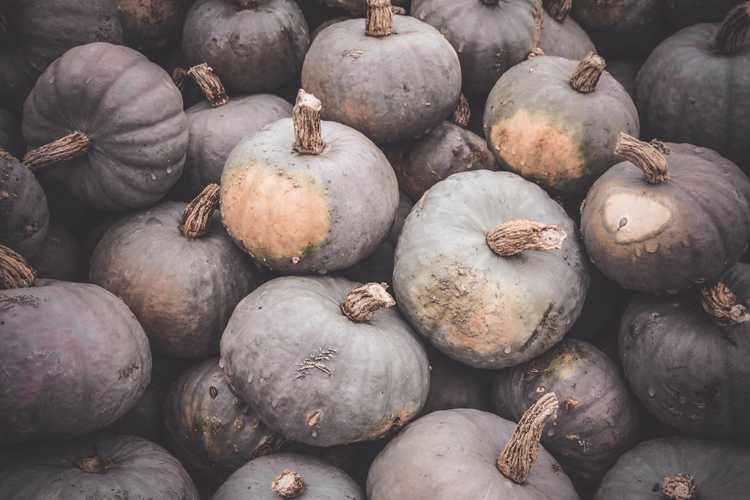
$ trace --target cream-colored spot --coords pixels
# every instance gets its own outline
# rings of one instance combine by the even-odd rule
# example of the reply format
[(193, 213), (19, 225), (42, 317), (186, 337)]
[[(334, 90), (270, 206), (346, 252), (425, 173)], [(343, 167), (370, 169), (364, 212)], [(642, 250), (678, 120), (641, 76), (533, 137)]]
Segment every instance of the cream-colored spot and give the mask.
[(605, 202), (603, 211), (605, 228), (615, 235), (615, 242), (624, 244), (644, 241), (661, 233), (670, 223), (672, 216), (671, 209), (659, 202), (647, 197), (628, 193), (619, 193), (611, 196)]

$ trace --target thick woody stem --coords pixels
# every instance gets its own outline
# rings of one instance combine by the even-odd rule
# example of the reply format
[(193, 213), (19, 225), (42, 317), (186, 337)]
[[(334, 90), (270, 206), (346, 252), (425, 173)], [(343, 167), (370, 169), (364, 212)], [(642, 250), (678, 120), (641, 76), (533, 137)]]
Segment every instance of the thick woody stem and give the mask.
[(544, 11), (542, 0), (534, 0), (532, 13), (534, 28), (533, 43), (530, 57), (532, 57), (545, 54), (540, 47), (543, 28), (543, 23), (544, 19), (543, 15)]
[(559, 22), (563, 22), (568, 15), (572, 7), (572, 0), (545, 0), (545, 6), (550, 16), (554, 19)]
[(518, 484), (524, 484), (538, 456), (539, 443), (546, 423), (551, 419), (556, 419), (559, 405), (558, 399), (554, 393), (547, 393), (534, 403), (522, 416), (513, 434), (501, 453), (497, 461), (498, 468), (505, 477)]
[(45, 145), (39, 147), (30, 151), (24, 156), (23, 163), (27, 165), (32, 171), (60, 162), (70, 160), (86, 153), (90, 146), (90, 140), (86, 134), (76, 131)]
[(97, 455), (93, 455), (93, 456), (81, 458), (78, 462), (78, 468), (82, 471), (88, 473), (102, 473), (106, 471), (109, 464), (103, 459)]
[(0, 148), (0, 159), (9, 160), (16, 160), (17, 162), (17, 158), (11, 154), (6, 150), (2, 148)]
[(588, 94), (595, 91), (600, 78), (606, 68), (606, 64), (605, 60), (594, 52), (589, 52), (578, 64), (570, 80), (570, 86), (579, 93)]
[(703, 309), (714, 318), (719, 324), (727, 326), (732, 326), (744, 323), (750, 320), (750, 314), (744, 304), (740, 303), (737, 297), (724, 282), (720, 282), (713, 286), (705, 288), (701, 290)]
[(383, 37), (391, 35), (393, 31), (393, 20), (394, 14), (392, 9), (391, 0), (367, 0), (366, 29), (366, 35), (374, 37)]
[(0, 289), (8, 289), (32, 287), (36, 279), (36, 273), (22, 256), (8, 247), (0, 244)]
[(692, 500), (696, 498), (696, 486), (693, 477), (688, 475), (679, 474), (679, 475), (664, 476), (661, 485), (661, 495), (672, 500)]
[(210, 184), (203, 189), (201, 193), (188, 204), (184, 210), (179, 228), (182, 235), (190, 239), (198, 238), (206, 234), (211, 217), (219, 205), (220, 193), (220, 186), (217, 184)]
[(648, 183), (655, 184), (659, 184), (668, 180), (668, 174), (667, 161), (665, 149), (661, 144), (651, 144), (639, 140), (623, 132), (620, 135), (614, 151), (616, 156), (623, 160), (629, 161), (642, 170), (645, 179)]
[(368, 283), (352, 290), (341, 305), (341, 312), (351, 320), (357, 322), (364, 322), (369, 321), (378, 310), (394, 306), (396, 303), (392, 296), (387, 292), (388, 285), (385, 283)]
[(457, 125), (463, 128), (468, 128), (471, 116), (470, 105), (464, 94), (461, 94), (456, 108), (452, 116), (452, 122)]
[(187, 73), (198, 86), (212, 107), (218, 107), (226, 104), (229, 100), (224, 87), (219, 78), (210, 66), (204, 63), (190, 68)]
[(518, 219), (501, 224), (487, 233), (486, 238), (487, 244), (493, 252), (502, 257), (511, 257), (527, 251), (546, 251), (560, 249), (567, 235), (560, 227), (528, 220)]
[(275, 477), (272, 482), (272, 491), (282, 498), (293, 498), (297, 497), (303, 493), (305, 487), (303, 479), (300, 475), (295, 472), (288, 469), (284, 469), (281, 474)]
[(717, 51), (722, 54), (729, 55), (736, 53), (740, 50), (745, 43), (748, 31), (750, 30), (750, 2), (745, 2), (737, 6), (728, 13), (716, 35), (715, 40), (715, 46)]
[(300, 89), (298, 93), (295, 105), (293, 109), (293, 124), (295, 141), (293, 147), (294, 151), (301, 154), (306, 154), (319, 155), (325, 147), (321, 131), (321, 114), (322, 104), (315, 96)]

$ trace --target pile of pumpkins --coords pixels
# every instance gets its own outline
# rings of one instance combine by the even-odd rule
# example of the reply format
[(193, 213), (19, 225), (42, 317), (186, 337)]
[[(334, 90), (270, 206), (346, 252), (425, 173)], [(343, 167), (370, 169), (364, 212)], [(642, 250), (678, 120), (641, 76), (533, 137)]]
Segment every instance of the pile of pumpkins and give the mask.
[(750, 263), (746, 265), (750, 223), (750, 2), (739, 0), (5, 0), (0, 6), (0, 500), (84, 499), (529, 500), (738, 500), (750, 498)]

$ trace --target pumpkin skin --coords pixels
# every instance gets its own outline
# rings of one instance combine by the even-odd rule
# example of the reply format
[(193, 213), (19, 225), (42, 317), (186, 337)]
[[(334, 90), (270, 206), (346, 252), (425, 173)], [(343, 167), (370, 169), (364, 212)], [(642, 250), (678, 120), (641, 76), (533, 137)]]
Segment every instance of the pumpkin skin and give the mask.
[(581, 231), (589, 258), (608, 277), (626, 289), (656, 294), (679, 292), (697, 284), (709, 283), (719, 278), (724, 271), (738, 260), (744, 251), (750, 232), (750, 181), (733, 163), (711, 150), (690, 145), (666, 143), (671, 153), (666, 155), (669, 178), (664, 184), (652, 185), (646, 182), (640, 169), (628, 161), (616, 164), (597, 180), (589, 191), (582, 209)]
[(484, 131), (489, 146), (502, 166), (540, 185), (549, 191), (566, 197), (586, 192), (594, 180), (616, 162), (614, 147), (621, 132), (639, 136), (639, 117), (633, 101), (621, 85), (608, 72), (603, 72), (594, 91), (583, 93), (572, 88), (570, 81), (578, 65), (576, 61), (550, 56), (540, 56), (521, 63), (506, 72), (497, 82), (488, 98), (484, 115)]
[(165, 202), (155, 207), (126, 217), (109, 228), (98, 244), (90, 261), (90, 280), (118, 295), (128, 304), (147, 332), (155, 351), (167, 356), (192, 359), (214, 354), (218, 351), (219, 338), (235, 306), (254, 288), (256, 281), (251, 262), (227, 237), (216, 216), (210, 221), (208, 234), (198, 238), (185, 238), (180, 231), (180, 221), (186, 204), (174, 202)]
[(49, 67), (38, 81), (24, 106), (23, 133), (30, 149), (49, 143), (74, 131), (81, 131), (89, 137), (91, 144), (88, 153), (63, 163), (50, 166), (43, 177), (63, 185), (80, 201), (100, 210), (119, 211), (152, 205), (167, 193), (182, 173), (188, 141), (187, 121), (183, 111), (181, 96), (168, 74), (133, 49), (104, 43), (94, 43), (71, 49)]
[(664, 498), (660, 493), (660, 485), (665, 476), (679, 474), (691, 475), (697, 488), (700, 500), (720, 500), (745, 498), (750, 487), (747, 471), (750, 466), (750, 452), (746, 449), (725, 443), (678, 437), (671, 437), (643, 442), (623, 455), (605, 477), (593, 500), (659, 500)]
[(644, 61), (637, 59), (619, 59), (607, 61), (607, 70), (623, 87), (635, 102), (636, 100), (636, 78), (639, 70)]
[(28, 259), (40, 251), (43, 246), (49, 230), (49, 212), (45, 193), (31, 170), (17, 160), (0, 157), (0, 242), (18, 252)]
[(4, 150), (17, 158), (19, 158), (23, 151), (23, 141), (20, 129), (20, 124), (10, 112), (0, 109), (0, 149)]
[(558, 21), (549, 15), (545, 9), (543, 16), (543, 23), (541, 37), (539, 45), (543, 52), (549, 56), (556, 56), (574, 60), (580, 60), (589, 53), (596, 50), (596, 48), (586, 32), (571, 16), (567, 16), (562, 22)]
[(188, 13), (183, 30), (182, 50), (190, 66), (207, 62), (220, 75), (224, 84), (231, 93), (251, 94), (272, 91), (297, 77), (310, 42), (308, 27), (303, 14), (298, 5), (292, 0), (264, 0), (257, 3), (257, 7), (243, 8), (236, 0), (197, 0)]
[[(0, 497), (36, 500), (51, 498), (92, 498), (104, 500), (154, 498), (169, 500), (200, 500), (192, 481), (178, 461), (160, 446), (139, 437), (118, 436), (114, 437), (91, 437), (51, 448), (45, 447), (43, 454), (25, 458), (0, 473)], [(78, 466), (78, 462), (95, 456), (104, 462), (105, 469), (99, 472), (87, 472)]]
[(246, 500), (250, 494), (253, 500), (277, 500), (281, 497), (273, 491), (271, 485), (275, 478), (285, 470), (291, 470), (302, 476), (304, 483), (303, 497), (307, 500), (365, 500), (365, 496), (358, 485), (343, 471), (316, 458), (298, 454), (282, 453), (257, 458), (249, 462), (228, 478), (211, 500)]
[(675, 30), (700, 23), (721, 21), (731, 8), (736, 5), (741, 4), (743, 0), (713, 0), (709, 1), (701, 0), (665, 0), (664, 3), (665, 14), (667, 21)]
[(435, 412), (420, 418), (395, 437), (373, 463), (367, 479), (368, 500), (388, 500), (392, 499), (429, 500), (469, 499), (504, 500), (511, 498), (522, 500), (541, 500), (546, 499), (575, 500), (579, 498), (570, 482), (552, 456), (542, 447), (525, 485), (519, 485), (505, 478), (497, 469), (496, 461), (503, 447), (516, 428), (516, 424), (489, 413), (471, 409), (456, 409)]
[(486, 411), (489, 407), (489, 378), (485, 376), (485, 373), (454, 361), (428, 345), (425, 347), (430, 363), (430, 386), (427, 400), (423, 409), (423, 415), (436, 411), (458, 408), (472, 408)]
[(639, 410), (614, 362), (592, 345), (578, 340), (566, 339), (539, 357), (529, 362), (497, 373), (494, 378), (490, 399), (495, 412), (506, 419), (516, 421), (544, 392), (555, 392), (561, 402), (556, 423), (543, 434), (541, 443), (560, 463), (565, 471), (577, 485), (594, 486), (622, 453), (635, 443), (638, 436)]
[(381, 38), (365, 35), (365, 20), (353, 19), (333, 24), (318, 34), (307, 53), (302, 71), (302, 87), (323, 102), (322, 119), (343, 123), (358, 130), (378, 144), (418, 138), (440, 124), (455, 110), (461, 90), (461, 67), (456, 53), (443, 36), (432, 27), (412, 17), (395, 15), (393, 19), (393, 34)]
[(134, 316), (120, 299), (96, 285), (37, 279), (36, 286), (0, 291), (0, 310), (4, 313), (0, 331), (3, 341), (0, 361), (6, 380), (0, 399), (0, 425), (5, 431), (0, 437), (0, 445), (36, 439), (66, 438), (98, 430), (115, 421), (132, 407), (143, 393), (150, 380), (151, 356), (147, 338)]
[(38, 277), (42, 278), (69, 281), (84, 281), (86, 275), (81, 247), (75, 237), (61, 224), (53, 223), (39, 251), (30, 259), (30, 263), (37, 273)]
[(125, 44), (145, 53), (152, 53), (166, 48), (179, 37), (188, 7), (193, 0), (116, 0), (122, 23)]
[[(340, 308), (347, 294), (359, 284), (340, 278), (282, 277), (263, 284), (237, 306), (221, 339), (221, 353), (223, 366), (230, 383), (240, 398), (253, 406), (267, 425), (290, 439), (315, 446), (330, 446), (380, 438), (392, 429), (397, 429), (413, 418), (421, 409), (427, 397), (429, 380), (428, 363), (425, 353), (408, 324), (393, 310), (380, 310), (369, 322), (357, 323), (345, 317)], [(317, 358), (331, 373), (309, 367)]]
[[(394, 286), (398, 305), (413, 326), (443, 353), (456, 360), (477, 368), (502, 368), (519, 364), (539, 355), (561, 340), (582, 309), (589, 281), (582, 250), (575, 239), (575, 227), (562, 208), (537, 186), (512, 173), (479, 171), (455, 174), (432, 187), (417, 204), (407, 219), (396, 250), (394, 273)], [(499, 224), (518, 219), (528, 219), (558, 226), (569, 236), (562, 242), (562, 249), (542, 252), (530, 251), (509, 258), (497, 256), (487, 245), (486, 234)]]
[[(317, 2), (329, 7), (343, 9), (354, 15), (363, 16), (366, 14), (367, 8), (367, 0), (317, 0)], [(402, 7), (408, 9), (410, 4), (410, 0), (392, 0), (392, 5)]]

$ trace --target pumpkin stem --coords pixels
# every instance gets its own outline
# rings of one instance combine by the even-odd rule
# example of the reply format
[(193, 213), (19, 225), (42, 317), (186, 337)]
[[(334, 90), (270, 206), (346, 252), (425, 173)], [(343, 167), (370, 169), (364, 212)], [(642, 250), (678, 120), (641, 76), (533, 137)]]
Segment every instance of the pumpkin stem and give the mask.
[(204, 63), (191, 67), (186, 74), (190, 76), (200, 89), (212, 107), (218, 107), (226, 104), (229, 100), (224, 87), (219, 78), (211, 67)]
[(341, 312), (351, 320), (357, 322), (364, 322), (369, 321), (378, 310), (394, 306), (396, 303), (392, 296), (387, 292), (388, 285), (385, 283), (368, 283), (352, 290), (347, 296), (341, 306)]
[(567, 235), (560, 227), (523, 219), (518, 219), (501, 224), (486, 234), (486, 243), (494, 253), (502, 257), (510, 257), (532, 250), (544, 251), (560, 249)]
[(615, 147), (615, 155), (622, 159), (630, 162), (641, 169), (647, 182), (651, 184), (659, 184), (668, 180), (667, 160), (666, 155), (668, 151), (665, 146), (661, 143), (650, 144), (639, 140), (623, 132), (619, 136), (618, 141)]
[(715, 46), (717, 51), (722, 54), (729, 55), (738, 52), (745, 42), (746, 36), (750, 27), (750, 2), (745, 2), (742, 4), (738, 5), (728, 13), (716, 35), (715, 40)]
[(185, 81), (187, 78), (187, 70), (181, 67), (179, 67), (174, 69), (171, 75), (172, 80), (176, 87), (182, 92), (184, 91)]
[(691, 500), (695, 499), (696, 487), (693, 476), (680, 474), (679, 475), (667, 476), (664, 477), (661, 484), (661, 495), (669, 499), (676, 500)]
[(0, 245), (0, 289), (24, 288), (33, 286), (36, 279), (36, 273), (30, 266), (23, 256), (4, 245)]
[(293, 109), (293, 124), (295, 141), (293, 147), (294, 151), (301, 154), (306, 154), (319, 155), (325, 147), (321, 131), (321, 114), (322, 104), (315, 96), (300, 89), (297, 96), (295, 105)]
[(106, 471), (109, 465), (107, 461), (97, 455), (92, 456), (79, 459), (77, 464), (78, 468), (84, 472), (89, 473), (102, 473)]
[(468, 101), (462, 92), (462, 94), (460, 94), (458, 103), (456, 108), (452, 116), (451, 121), (455, 124), (463, 128), (468, 128), (471, 116), (470, 106)]
[(26, 153), (24, 157), (23, 162), (33, 171), (60, 162), (70, 160), (86, 153), (90, 146), (90, 140), (87, 135), (82, 132), (77, 131), (71, 133), (45, 145), (41, 146)]
[(192, 239), (198, 238), (206, 234), (210, 219), (214, 212), (219, 207), (220, 191), (220, 186), (214, 183), (205, 187), (198, 196), (193, 199), (186, 207), (183, 213), (179, 227), (181, 234), (187, 238)]
[(606, 67), (606, 63), (604, 59), (592, 51), (587, 54), (578, 64), (570, 80), (570, 86), (579, 93), (588, 94), (595, 91), (600, 78)]
[(520, 420), (510, 439), (502, 451), (497, 461), (498, 468), (505, 477), (518, 484), (524, 484), (538, 456), (539, 443), (545, 426), (549, 419), (557, 419), (557, 412), (559, 405), (558, 399), (555, 393), (547, 393), (539, 399), (529, 408), (525, 411)]
[(391, 35), (393, 31), (393, 21), (394, 13), (392, 9), (391, 0), (367, 0), (366, 29), (366, 35), (373, 37), (383, 37)]
[(706, 287), (701, 290), (703, 309), (716, 320), (719, 324), (727, 326), (732, 326), (744, 323), (750, 320), (750, 314), (745, 305), (739, 302), (738, 298), (729, 288), (725, 283), (720, 282), (711, 287)]
[(18, 159), (6, 150), (2, 148), (0, 148), (0, 159), (7, 160), (17, 160)]
[(545, 8), (546, 6), (547, 11), (552, 18), (559, 22), (563, 22), (568, 15), (572, 7), (572, 0), (544, 0)]
[(531, 57), (542, 55), (544, 55), (544, 53), (540, 46), (543, 29), (544, 11), (542, 0), (534, 0), (532, 14), (534, 27), (533, 42), (532, 49), (529, 55)]
[(304, 491), (305, 485), (302, 476), (288, 469), (284, 469), (281, 473), (272, 480), (272, 491), (282, 498), (294, 498), (299, 496)]

